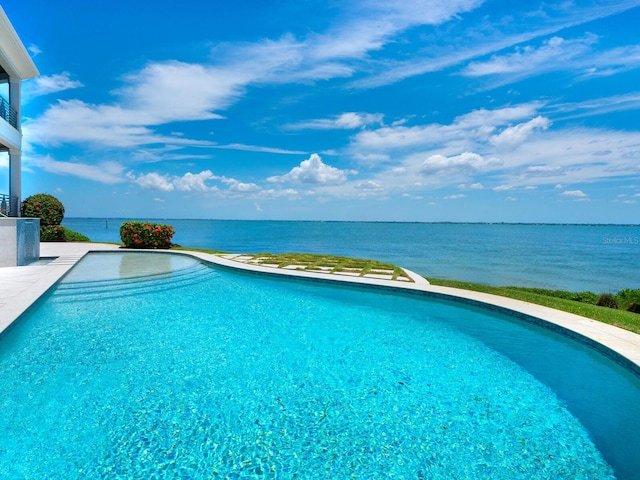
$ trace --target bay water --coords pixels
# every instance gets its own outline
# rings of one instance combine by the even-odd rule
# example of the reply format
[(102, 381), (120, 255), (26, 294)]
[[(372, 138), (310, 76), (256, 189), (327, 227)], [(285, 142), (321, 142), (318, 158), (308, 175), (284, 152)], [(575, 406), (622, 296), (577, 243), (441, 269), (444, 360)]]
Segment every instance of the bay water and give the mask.
[[(269, 221), (163, 219), (135, 219), (172, 225), (176, 232), (172, 241), (184, 247), (208, 249), (234, 253), (305, 253), (328, 254), (371, 259), (392, 263), (413, 271), (427, 278), (441, 278), (497, 285), (508, 285), (600, 293), (613, 293), (624, 288), (640, 289), (640, 225), (484, 224), (448, 223)], [(65, 218), (62, 225), (88, 236), (93, 242), (120, 242), (119, 227), (125, 218)]]

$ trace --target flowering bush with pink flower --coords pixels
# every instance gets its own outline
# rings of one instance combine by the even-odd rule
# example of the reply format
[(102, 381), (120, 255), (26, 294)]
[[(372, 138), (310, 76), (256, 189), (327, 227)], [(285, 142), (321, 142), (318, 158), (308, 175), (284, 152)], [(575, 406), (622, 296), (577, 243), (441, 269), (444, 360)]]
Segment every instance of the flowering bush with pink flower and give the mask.
[(120, 237), (125, 247), (130, 248), (171, 248), (171, 239), (175, 232), (172, 226), (163, 224), (156, 224), (147, 222), (133, 221), (123, 222), (120, 228)]

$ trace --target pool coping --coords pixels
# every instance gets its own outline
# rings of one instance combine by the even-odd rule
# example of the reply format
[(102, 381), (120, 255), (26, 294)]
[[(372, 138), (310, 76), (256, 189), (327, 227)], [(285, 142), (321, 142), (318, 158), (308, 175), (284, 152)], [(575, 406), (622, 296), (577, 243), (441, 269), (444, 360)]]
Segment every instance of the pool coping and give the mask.
[[(265, 266), (237, 261), (229, 254), (213, 254), (184, 250), (159, 250), (167, 253), (191, 256), (209, 263), (244, 271), (304, 279), (328, 281), (355, 285), (370, 286), (441, 297), (514, 313), (521, 318), (560, 331), (591, 345), (633, 370), (636, 374), (640, 374), (640, 335), (627, 330), (574, 314), (531, 303), (491, 294), (429, 284), (427, 280), (412, 271), (402, 268), (413, 282), (358, 276), (351, 276)], [(113, 244), (85, 243), (41, 243), (41, 258), (55, 258), (47, 264), (19, 267), (0, 267), (0, 336), (41, 297), (45, 294), (79, 261), (89, 252), (128, 251), (142, 251), (125, 249)]]

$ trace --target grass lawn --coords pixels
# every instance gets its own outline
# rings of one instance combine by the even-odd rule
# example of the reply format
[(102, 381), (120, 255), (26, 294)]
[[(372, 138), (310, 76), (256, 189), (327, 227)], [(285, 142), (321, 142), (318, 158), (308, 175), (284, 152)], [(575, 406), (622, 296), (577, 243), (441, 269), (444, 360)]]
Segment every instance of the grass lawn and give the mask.
[(633, 313), (628, 311), (598, 306), (563, 298), (558, 298), (557, 291), (516, 287), (499, 287), (482, 284), (449, 280), (428, 278), (429, 282), (434, 285), (443, 286), (488, 293), (541, 305), (579, 315), (616, 326), (640, 334), (640, 314)]

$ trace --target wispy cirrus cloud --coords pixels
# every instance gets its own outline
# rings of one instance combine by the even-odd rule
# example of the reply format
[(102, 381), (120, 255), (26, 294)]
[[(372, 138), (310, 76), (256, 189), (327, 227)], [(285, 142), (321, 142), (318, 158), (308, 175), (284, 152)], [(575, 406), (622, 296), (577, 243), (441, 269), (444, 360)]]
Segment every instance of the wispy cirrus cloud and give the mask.
[(306, 154), (307, 152), (297, 150), (293, 150), (271, 147), (262, 146), (254, 145), (248, 145), (236, 143), (230, 144), (219, 144), (207, 145), (207, 148), (233, 150), (254, 152), (265, 153), (269, 153), (289, 155), (297, 155)]
[(346, 112), (332, 118), (305, 120), (299, 122), (287, 124), (282, 127), (286, 130), (302, 130), (306, 129), (319, 130), (348, 129), (355, 129), (374, 124), (380, 124), (383, 118), (383, 114), (376, 114), (352, 112)]
[[(476, 24), (460, 23), (460, 30), (452, 30), (449, 36), (441, 38), (429, 38), (430, 43), (426, 44), (419, 55), (414, 55), (408, 60), (388, 60), (383, 63), (384, 68), (353, 81), (350, 85), (355, 88), (373, 88), (392, 84), (405, 79), (429, 73), (438, 72), (455, 67), (461, 67), (464, 73), (488, 71), (491, 67), (498, 68), (501, 58), (506, 67), (505, 54), (499, 54), (504, 50), (522, 45), (533, 40), (551, 36), (566, 29), (618, 14), (640, 6), (636, 0), (629, 0), (621, 2), (609, 1), (580, 5), (569, 2), (536, 6), (536, 9), (511, 12), (503, 17), (489, 17)], [(534, 47), (518, 47), (527, 51), (527, 56), (532, 57), (537, 53), (538, 61), (553, 50), (554, 44), (537, 51)], [(478, 60), (488, 55), (496, 55), (492, 64), (491, 60)], [(580, 49), (580, 40), (568, 40)], [(471, 68), (464, 65), (472, 60), (477, 60)], [(517, 59), (514, 55), (511, 67), (516, 68)], [(563, 51), (564, 56), (571, 56), (570, 51)], [(533, 17), (538, 21), (532, 22)]]
[[(61, 101), (51, 106), (41, 115), (30, 122), (30, 141), (34, 144), (82, 143), (118, 147), (128, 147), (170, 142), (168, 138), (156, 132), (153, 128), (173, 122), (212, 120), (222, 118), (221, 112), (239, 100), (251, 85), (310, 82), (351, 76), (356, 68), (349, 62), (363, 60), (370, 52), (378, 50), (404, 30), (413, 26), (439, 24), (479, 5), (482, 0), (441, 0), (408, 4), (398, 0), (384, 2), (372, 1), (344, 6), (345, 18), (322, 33), (311, 33), (303, 40), (286, 33), (277, 39), (265, 39), (251, 43), (215, 45), (209, 58), (199, 63), (189, 63), (173, 60), (150, 62), (141, 69), (122, 76), (123, 86), (115, 91), (113, 102), (108, 104), (92, 104), (79, 100)], [(54, 78), (43, 79), (40, 93), (80, 86), (65, 74)], [(185, 139), (181, 144), (207, 144)]]
[(488, 60), (472, 62), (460, 72), (466, 77), (486, 77), (490, 89), (519, 81), (526, 78), (542, 75), (554, 71), (564, 71), (573, 72), (576, 79), (585, 79), (601, 76), (608, 76), (638, 68), (640, 68), (640, 47), (633, 45), (594, 51), (599, 38), (591, 33), (580, 38), (568, 39), (556, 36), (542, 42), (540, 46), (525, 45), (516, 47), (514, 52), (494, 55)]
[(490, 59), (486, 61), (473, 62), (463, 69), (461, 73), (466, 76), (475, 77), (494, 75), (500, 75), (504, 77), (508, 77), (510, 81), (535, 74), (541, 74), (552, 70), (565, 69), (577, 58), (581, 58), (585, 53), (590, 52), (592, 47), (597, 41), (597, 36), (588, 33), (585, 37), (569, 40), (556, 36), (544, 41), (540, 47), (525, 46), (521, 47), (516, 47), (515, 52), (502, 55), (495, 55)]
[(83, 85), (80, 81), (71, 79), (71, 75), (67, 72), (60, 73), (62, 74), (42, 75), (25, 82), (23, 89), (25, 100), (27, 102), (32, 98), (82, 87)]
[(640, 110), (640, 92), (637, 91), (624, 94), (611, 96), (594, 98), (578, 102), (560, 103), (548, 106), (547, 111), (560, 119), (565, 120), (595, 116), (616, 112), (622, 112), (632, 110)]
[(30, 168), (35, 166), (49, 173), (71, 176), (110, 185), (125, 182), (126, 180), (125, 171), (125, 167), (118, 162), (110, 161), (103, 161), (93, 164), (77, 161), (63, 161), (57, 160), (48, 154), (44, 156), (31, 156), (27, 159), (26, 168)]

